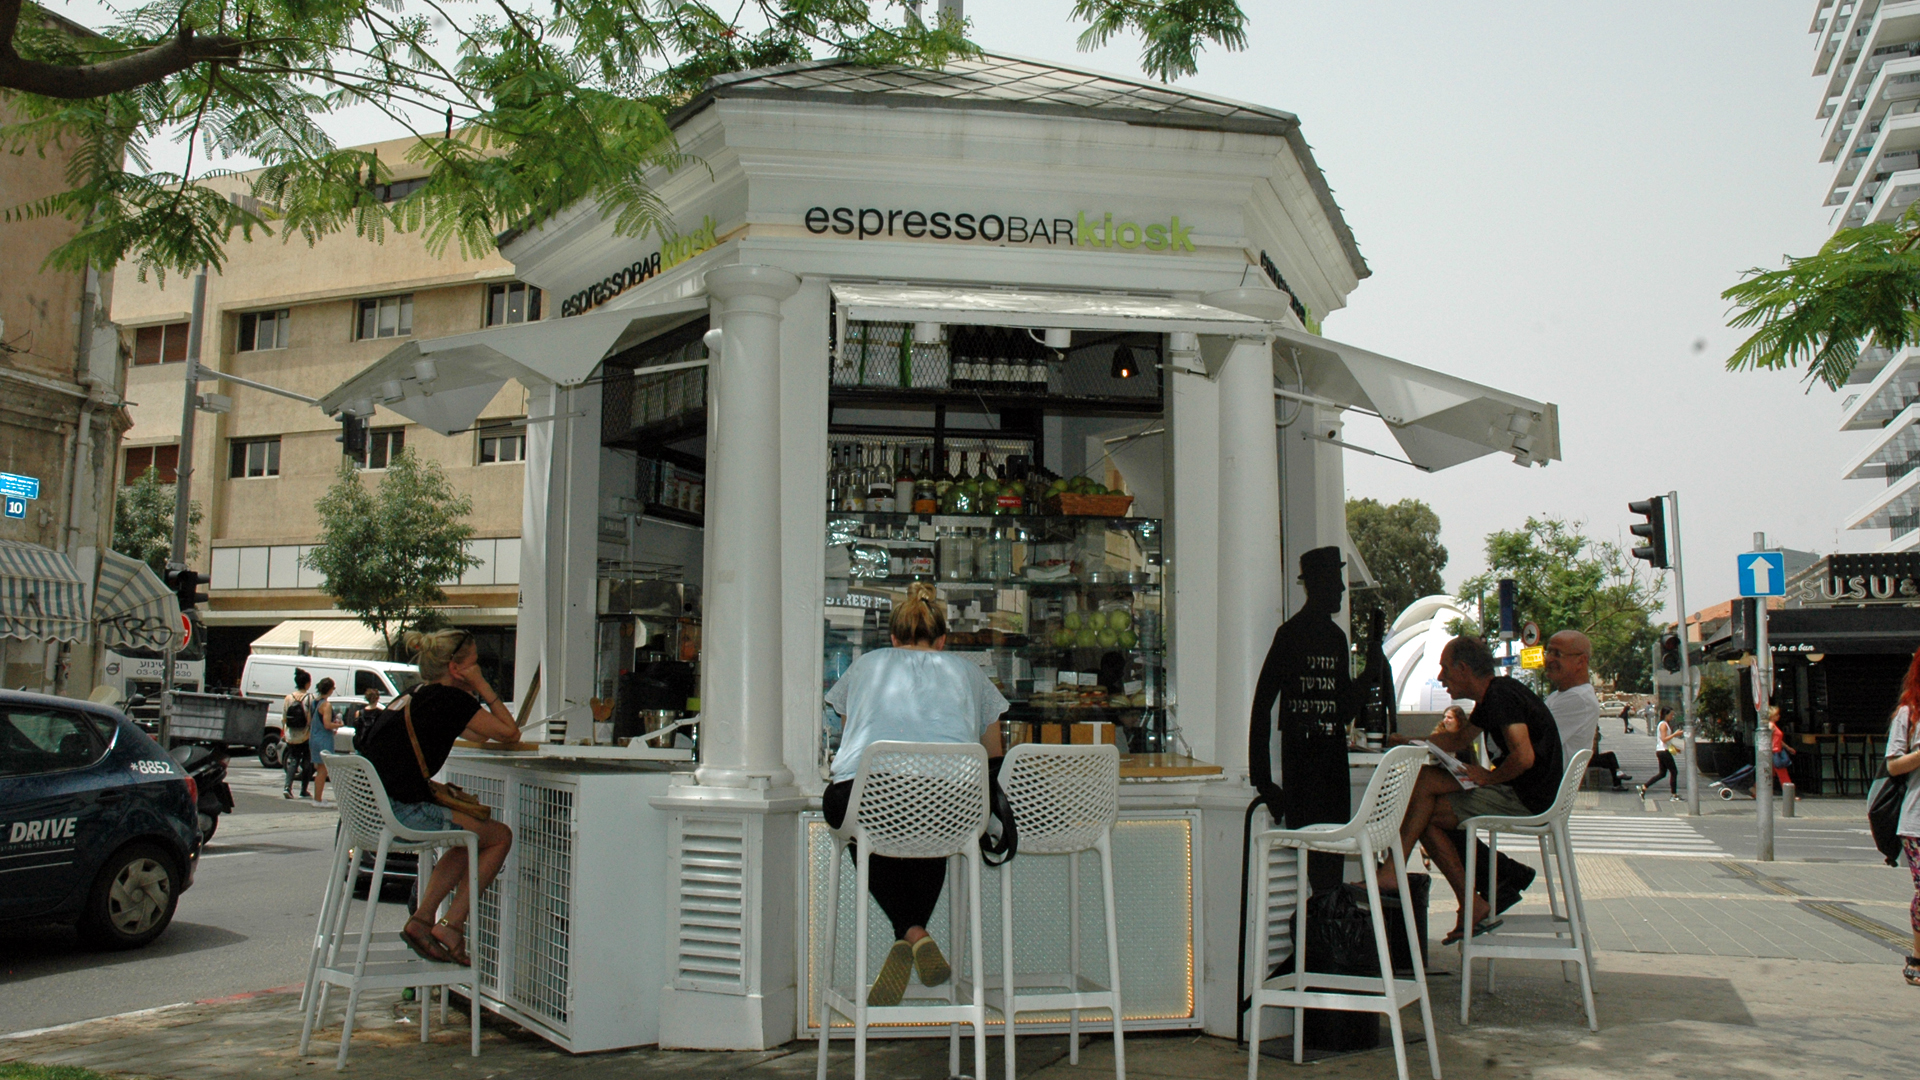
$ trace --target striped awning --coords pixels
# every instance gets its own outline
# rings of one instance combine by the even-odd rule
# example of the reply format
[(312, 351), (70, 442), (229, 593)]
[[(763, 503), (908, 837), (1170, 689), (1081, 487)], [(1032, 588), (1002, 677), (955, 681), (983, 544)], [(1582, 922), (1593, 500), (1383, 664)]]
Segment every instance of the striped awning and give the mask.
[(78, 642), (87, 638), (88, 616), (84, 583), (67, 556), (38, 545), (0, 540), (0, 637)]
[(100, 630), (104, 645), (159, 650), (180, 636), (181, 628), (179, 601), (147, 564), (112, 550), (102, 551), (102, 559), (92, 615)]

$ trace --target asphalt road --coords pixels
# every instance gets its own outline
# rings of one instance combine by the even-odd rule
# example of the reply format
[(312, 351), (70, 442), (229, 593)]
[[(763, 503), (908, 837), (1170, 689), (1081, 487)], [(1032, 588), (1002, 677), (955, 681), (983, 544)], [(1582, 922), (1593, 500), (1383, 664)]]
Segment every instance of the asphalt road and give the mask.
[[(280, 775), (249, 760), (235, 762), (229, 777), (238, 804), (204, 853), (193, 887), (182, 896), (173, 923), (159, 939), (144, 949), (125, 952), (95, 952), (81, 945), (69, 931), (54, 929), (17, 932), (0, 938), (0, 1035), (132, 1011), (280, 987), (303, 981), (334, 832), (309, 802), (280, 798)], [(397, 932), (405, 916), (400, 905), (383, 904), (379, 924)]]

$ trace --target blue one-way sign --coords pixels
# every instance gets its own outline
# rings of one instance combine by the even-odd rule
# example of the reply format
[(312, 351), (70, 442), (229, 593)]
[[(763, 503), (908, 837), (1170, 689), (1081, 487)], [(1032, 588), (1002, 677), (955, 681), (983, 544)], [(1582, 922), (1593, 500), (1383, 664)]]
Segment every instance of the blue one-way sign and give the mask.
[(1784, 595), (1785, 587), (1784, 556), (1781, 552), (1754, 552), (1740, 555), (1736, 560), (1740, 592), (1742, 597), (1767, 597)]

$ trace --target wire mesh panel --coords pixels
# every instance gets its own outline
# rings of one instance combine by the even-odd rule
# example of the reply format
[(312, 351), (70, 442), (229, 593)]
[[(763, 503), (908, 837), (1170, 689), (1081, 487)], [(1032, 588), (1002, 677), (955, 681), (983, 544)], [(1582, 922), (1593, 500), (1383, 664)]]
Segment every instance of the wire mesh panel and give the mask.
[(570, 788), (538, 783), (518, 784), (515, 849), (519, 864), (512, 977), (514, 1000), (529, 1013), (564, 1030), (568, 1019), (572, 987), (569, 980), (574, 842), (574, 791)]
[[(1127, 1022), (1178, 1027), (1195, 1015), (1193, 819), (1184, 815), (1124, 817), (1115, 825), (1114, 840), (1122, 990)], [(1007, 864), (1015, 869), (1016, 963), (1020, 972), (1065, 972), (1069, 962), (1067, 857), (1019, 857)], [(827, 870), (833, 852), (829, 830), (816, 814), (804, 819), (807, 848), (807, 1029), (817, 1033), (819, 997), (825, 981)], [(1096, 855), (1081, 856), (1082, 971), (1098, 981), (1105, 977), (1105, 930)], [(841, 866), (835, 974), (842, 987), (851, 982), (855, 956), (856, 876), (851, 858)], [(985, 967), (991, 976), (1000, 972), (998, 871), (989, 868), (982, 884)], [(950, 900), (963, 881), (951, 875), (927, 926), (959, 972), (966, 966), (966, 954), (948, 941)], [(870, 977), (892, 943), (892, 929), (876, 904), (870, 911), (869, 946)], [(1065, 1013), (1020, 1013), (1020, 1024), (1064, 1023)], [(1100, 1014), (1094, 1010), (1082, 1010), (1083, 1020)], [(989, 1014), (989, 1023), (1000, 1024), (998, 1014)], [(852, 1023), (836, 1015), (835, 1026)]]
[[(501, 912), (504, 901), (502, 894), (506, 878), (496, 878), (495, 882), (482, 892), (477, 904), (473, 905), (469, 926), (470, 950), (482, 992), (498, 996), (503, 986), (501, 975)], [(448, 782), (458, 785), (493, 810), (496, 820), (501, 820), (507, 811), (504, 780), (494, 777), (449, 770), (446, 774)]]
[(676, 893), (677, 938), (675, 988), (724, 993), (745, 993), (744, 857), (745, 823), (740, 817), (702, 817), (690, 815), (682, 819), (679, 849), (680, 870)]

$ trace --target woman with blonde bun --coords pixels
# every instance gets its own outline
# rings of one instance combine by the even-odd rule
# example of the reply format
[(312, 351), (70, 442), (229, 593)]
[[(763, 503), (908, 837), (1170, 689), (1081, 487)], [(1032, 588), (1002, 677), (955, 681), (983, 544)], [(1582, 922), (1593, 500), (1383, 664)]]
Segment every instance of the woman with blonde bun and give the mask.
[[(994, 758), (1003, 754), (997, 718), (1010, 706), (976, 663), (945, 652), (947, 628), (944, 604), (932, 583), (915, 582), (890, 617), (891, 647), (861, 655), (826, 695), (826, 701), (846, 720), (841, 745), (832, 762), (822, 808), (829, 825), (838, 828), (845, 819), (852, 786), (865, 749), (878, 741), (981, 743)], [(875, 855), (870, 858), (869, 891), (892, 923), (896, 938), (867, 997), (869, 1006), (897, 1005), (915, 972), (925, 986), (943, 985), (951, 976), (951, 967), (925, 928), (945, 883), (946, 859), (903, 859)]]
[[(479, 839), (478, 885), (483, 892), (496, 876), (510, 848), (512, 832), (498, 821), (480, 821), (435, 803), (419, 758), (424, 757), (426, 774), (438, 773), (457, 738), (517, 740), (520, 729), (478, 667), (476, 643), (468, 630), (450, 629), (432, 632), (408, 632), (404, 638), (420, 671), (421, 682), (390, 705), (393, 718), (373, 729), (361, 751), (379, 775), (396, 817), (407, 827), (428, 831), (460, 828), (476, 833)], [(402, 939), (417, 955), (434, 960), (470, 964), (463, 931), (474, 898), (455, 888), (466, 880), (466, 849), (454, 846), (439, 859), (430, 878), (421, 886), (419, 905), (403, 927)], [(445, 916), (434, 921), (441, 902), (450, 898)]]

